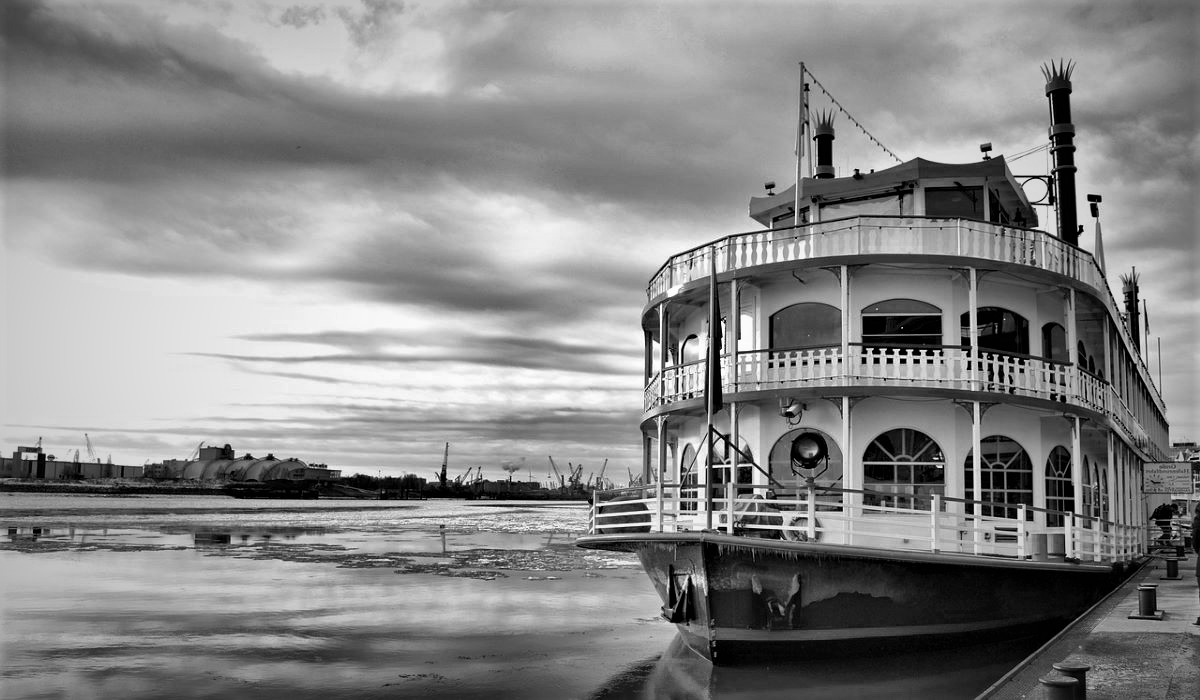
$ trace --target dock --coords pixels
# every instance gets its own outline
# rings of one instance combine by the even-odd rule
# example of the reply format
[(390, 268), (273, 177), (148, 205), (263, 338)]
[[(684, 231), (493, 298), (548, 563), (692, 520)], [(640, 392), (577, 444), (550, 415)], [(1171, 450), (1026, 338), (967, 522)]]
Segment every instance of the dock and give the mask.
[[(1051, 700), (1086, 697), (1063, 687), (1055, 687), (1053, 679), (1065, 677), (1059, 668), (1088, 667), (1083, 673), (1087, 700), (1173, 700), (1200, 698), (1200, 624), (1200, 597), (1197, 592), (1196, 555), (1190, 552), (1185, 560), (1163, 554), (1157, 555), (1114, 592), (1066, 628), (982, 694), (975, 700)], [(1149, 611), (1147, 585), (1155, 585), (1153, 599), (1157, 610)], [(1175, 568), (1178, 577), (1167, 576)]]

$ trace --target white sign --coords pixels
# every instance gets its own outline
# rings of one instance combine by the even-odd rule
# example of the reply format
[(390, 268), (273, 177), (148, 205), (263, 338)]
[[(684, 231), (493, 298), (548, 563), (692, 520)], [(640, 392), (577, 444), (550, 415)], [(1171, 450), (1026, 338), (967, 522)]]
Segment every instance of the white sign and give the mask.
[(1192, 464), (1188, 462), (1148, 462), (1144, 464), (1143, 479), (1143, 493), (1150, 494), (1193, 494)]

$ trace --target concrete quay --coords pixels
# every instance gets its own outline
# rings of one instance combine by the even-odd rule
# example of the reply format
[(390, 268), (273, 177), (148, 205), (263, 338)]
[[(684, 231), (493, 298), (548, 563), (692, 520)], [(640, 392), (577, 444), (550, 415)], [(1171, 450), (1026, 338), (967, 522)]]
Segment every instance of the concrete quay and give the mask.
[[(1086, 700), (1200, 700), (1200, 624), (1200, 597), (1197, 590), (1196, 555), (1189, 552), (1186, 560), (1177, 560), (1178, 580), (1168, 580), (1168, 561), (1157, 555), (1122, 586), (982, 694), (975, 700), (1054, 700), (1073, 697), (1066, 688), (1053, 688), (1041, 683), (1041, 679), (1064, 676), (1053, 665), (1090, 666), (1086, 673)], [(1139, 585), (1156, 584), (1156, 612), (1161, 611), (1161, 619), (1133, 619), (1129, 616), (1147, 612)]]

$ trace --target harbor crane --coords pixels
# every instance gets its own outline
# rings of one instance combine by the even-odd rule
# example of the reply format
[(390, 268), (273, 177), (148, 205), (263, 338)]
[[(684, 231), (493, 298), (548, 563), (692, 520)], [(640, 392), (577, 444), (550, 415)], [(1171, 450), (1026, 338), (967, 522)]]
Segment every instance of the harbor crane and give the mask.
[(555, 476), (559, 483), (557, 487), (565, 489), (565, 480), (563, 474), (559, 470), (552, 457), (553, 456), (548, 457), (550, 465), (554, 472)]
[(447, 485), (447, 469), (448, 459), (449, 443), (446, 441), (445, 446), (443, 460), (441, 467), (440, 473), (435, 473), (435, 475), (438, 479), (439, 484), (442, 489), (445, 489)]
[(569, 480), (571, 489), (581, 488), (580, 479), (581, 481), (583, 465), (581, 464), (575, 467), (568, 463), (568, 466), (571, 470)]
[(99, 463), (100, 461), (94, 450), (93, 446), (87, 433), (85, 431), (85, 440), (89, 461), (93, 461)]

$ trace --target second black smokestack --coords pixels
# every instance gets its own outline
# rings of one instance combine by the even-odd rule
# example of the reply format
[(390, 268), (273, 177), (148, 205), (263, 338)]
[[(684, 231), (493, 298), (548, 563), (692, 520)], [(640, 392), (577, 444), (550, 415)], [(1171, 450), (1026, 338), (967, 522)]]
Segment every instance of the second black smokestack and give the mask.
[(816, 152), (817, 160), (814, 172), (814, 178), (819, 179), (833, 178), (835, 174), (833, 163), (832, 148), (832, 143), (835, 137), (832, 112), (818, 116), (818, 122), (815, 127), (813, 139), (816, 143)]
[(1054, 163), (1052, 173), (1054, 182), (1058, 216), (1058, 234), (1061, 239), (1073, 245), (1078, 245), (1078, 230), (1076, 206), (1074, 143), (1075, 128), (1071, 120), (1070, 104), (1072, 63), (1061, 60), (1057, 66), (1052, 62), (1041, 67), (1046, 81), (1045, 91), (1049, 101), (1051, 121), (1050, 131), (1051, 151)]

